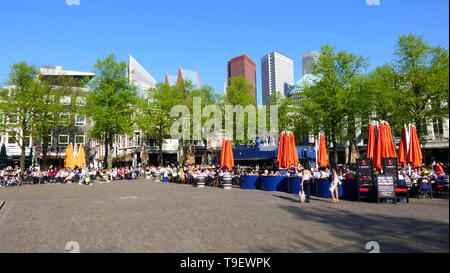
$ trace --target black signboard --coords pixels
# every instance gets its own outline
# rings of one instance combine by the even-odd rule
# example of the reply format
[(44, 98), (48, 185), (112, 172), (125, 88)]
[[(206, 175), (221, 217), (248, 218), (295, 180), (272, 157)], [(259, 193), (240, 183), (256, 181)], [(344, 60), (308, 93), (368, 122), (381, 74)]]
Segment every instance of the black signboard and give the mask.
[(363, 184), (371, 184), (373, 175), (372, 160), (368, 158), (361, 158), (356, 160), (356, 176), (358, 180), (358, 183)]
[(377, 177), (377, 181), (376, 186), (377, 184), (378, 199), (383, 199), (381, 198), (388, 199), (394, 199), (394, 201), (396, 197), (395, 188), (395, 181), (394, 176), (390, 175), (378, 175)]
[(398, 176), (398, 163), (397, 158), (384, 158), (383, 161), (383, 173), (386, 175)]

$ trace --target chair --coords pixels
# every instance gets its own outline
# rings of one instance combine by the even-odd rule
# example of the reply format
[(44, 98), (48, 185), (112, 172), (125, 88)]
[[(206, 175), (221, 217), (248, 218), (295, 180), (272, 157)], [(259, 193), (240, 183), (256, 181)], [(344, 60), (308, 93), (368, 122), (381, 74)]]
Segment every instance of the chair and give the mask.
[(357, 188), (358, 198), (358, 202), (360, 202), (362, 198), (369, 200), (372, 200), (375, 192), (373, 187), (369, 180), (365, 179), (358, 179), (358, 184), (357, 182), (358, 190)]
[(401, 197), (405, 197), (408, 204), (409, 202), (409, 188), (406, 184), (404, 180), (399, 180), (395, 189), (397, 199), (400, 199)]
[(443, 181), (439, 182), (435, 182), (433, 186), (433, 190), (436, 196), (442, 197), (449, 194), (449, 180), (450, 179), (446, 178)]
[(418, 182), (419, 188), (419, 192), (417, 198), (433, 198), (433, 189), (432, 184), (429, 179), (420, 178)]

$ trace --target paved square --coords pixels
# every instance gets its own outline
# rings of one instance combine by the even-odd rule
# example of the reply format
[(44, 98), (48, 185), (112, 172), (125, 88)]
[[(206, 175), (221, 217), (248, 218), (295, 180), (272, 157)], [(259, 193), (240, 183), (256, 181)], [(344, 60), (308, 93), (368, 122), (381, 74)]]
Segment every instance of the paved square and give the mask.
[(92, 186), (50, 184), (44, 185), (26, 185), (19, 187), (0, 189), (0, 200), (6, 201), (0, 212), (0, 252), (66, 252), (66, 242), (75, 241), (80, 245), (80, 252), (300, 252), (369, 252), (364, 248), (368, 241), (378, 241), (382, 252), (449, 252), (449, 208), (448, 199), (419, 200), (413, 198), (410, 204), (377, 204), (343, 201), (339, 204), (332, 204), (326, 199), (314, 198), (311, 204), (300, 204), (295, 195), (279, 192), (268, 192), (253, 190), (209, 188), (198, 189), (190, 185), (150, 182), (141, 180), (136, 182), (116, 181), (110, 184), (97, 183)]

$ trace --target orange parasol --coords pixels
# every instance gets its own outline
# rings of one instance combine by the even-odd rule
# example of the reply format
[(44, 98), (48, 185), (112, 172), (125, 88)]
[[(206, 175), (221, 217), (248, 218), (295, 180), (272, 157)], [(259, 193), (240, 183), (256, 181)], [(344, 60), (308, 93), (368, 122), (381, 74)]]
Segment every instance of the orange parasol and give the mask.
[(284, 150), (285, 134), (284, 132), (281, 132), (279, 138), (278, 150), (277, 157), (277, 161), (278, 167), (282, 167), (284, 159), (284, 155), (283, 154)]
[(291, 144), (292, 160), (293, 160), (292, 163), (287, 167), (290, 167), (290, 165), (294, 165), (296, 168), (298, 165), (298, 157), (297, 148), (295, 142), (295, 137), (293, 133), (291, 133), (290, 136), (291, 140)]
[(422, 165), (422, 154), (418, 137), (416, 127), (413, 125), (411, 125), (410, 130), (410, 142), (408, 160), (413, 166), (414, 167), (421, 167)]
[(234, 159), (233, 155), (232, 146), (231, 140), (224, 140), (222, 145), (221, 156), (221, 161), (220, 163), (221, 167), (231, 169), (234, 167)]
[(66, 168), (73, 168), (74, 166), (75, 161), (74, 154), (73, 150), (72, 143), (69, 143), (69, 144), (66, 149), (66, 156), (64, 164), (65, 169)]
[(86, 166), (86, 159), (84, 146), (85, 145), (81, 144), (78, 152), (76, 160), (74, 165), (79, 167), (81, 168), (85, 168)]
[(318, 162), (320, 167), (324, 167), (328, 166), (328, 154), (326, 148), (325, 140), (325, 136), (322, 134), (320, 134), (319, 139), (319, 145)]
[(387, 156), (385, 157), (396, 158), (397, 156), (395, 143), (392, 134), (391, 128), (388, 122), (385, 125), (387, 139), (386, 140)]
[(408, 160), (407, 145), (406, 126), (403, 126), (402, 131), (401, 137), (399, 145), (399, 164), (402, 166), (407, 166)]
[(374, 155), (373, 164), (374, 168), (379, 169), (379, 170), (382, 169), (382, 160), (383, 154), (382, 154), (384, 149), (383, 148), (383, 142), (384, 144), (383, 137), (384, 125), (385, 124), (382, 123), (378, 124), (376, 140), (375, 151)]
[(370, 123), (369, 125), (368, 132), (367, 154), (367, 158), (374, 159), (376, 148), (376, 129), (374, 124)]

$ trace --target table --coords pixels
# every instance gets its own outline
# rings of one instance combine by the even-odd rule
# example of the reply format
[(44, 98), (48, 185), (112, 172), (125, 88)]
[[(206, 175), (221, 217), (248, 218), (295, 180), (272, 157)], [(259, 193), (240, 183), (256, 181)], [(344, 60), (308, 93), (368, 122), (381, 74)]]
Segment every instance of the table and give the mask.
[(244, 189), (261, 189), (261, 183), (262, 177), (260, 176), (254, 175), (252, 176), (243, 176), (241, 180), (241, 188)]
[(262, 176), (262, 190), (267, 191), (286, 191), (287, 189), (288, 177), (286, 176)]

